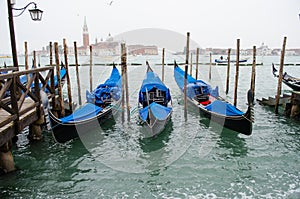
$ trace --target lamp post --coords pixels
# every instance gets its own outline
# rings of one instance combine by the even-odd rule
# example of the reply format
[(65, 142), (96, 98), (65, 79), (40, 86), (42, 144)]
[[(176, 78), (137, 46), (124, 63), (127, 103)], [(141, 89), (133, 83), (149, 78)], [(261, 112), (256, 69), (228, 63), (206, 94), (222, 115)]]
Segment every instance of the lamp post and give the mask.
[(34, 4), (34, 9), (31, 9), (29, 10), (32, 20), (36, 21), (40, 21), (42, 16), (43, 11), (39, 9), (37, 9), (36, 3), (32, 2), (28, 3), (25, 7), (21, 8), (13, 8), (15, 1), (9, 0), (7, 0), (8, 12), (9, 25), (10, 33), (11, 45), (13, 60), (13, 64), (16, 69), (19, 70), (18, 67), (17, 53), (16, 46), (15, 33), (14, 29), (13, 14), (13, 10), (18, 10), (22, 12), (20, 14), (15, 16), (16, 17), (17, 17), (23, 14), (26, 9), (29, 5)]

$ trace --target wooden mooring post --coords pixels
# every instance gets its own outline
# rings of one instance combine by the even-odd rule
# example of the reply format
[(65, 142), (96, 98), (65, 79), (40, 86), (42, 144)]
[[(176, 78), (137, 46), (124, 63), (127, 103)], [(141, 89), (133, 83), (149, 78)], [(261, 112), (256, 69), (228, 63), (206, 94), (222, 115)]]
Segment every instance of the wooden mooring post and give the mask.
[[(25, 70), (28, 70), (29, 69), (28, 58), (28, 48), (26, 40), (24, 43), (25, 53)], [(28, 81), (30, 77), (29, 76), (28, 74), (27, 76), (27, 81)]]
[(285, 52), (286, 43), (287, 37), (284, 37), (283, 45), (281, 53), (280, 65), (278, 81), (277, 93), (276, 97), (275, 108), (275, 114), (279, 114), (278, 113), (279, 102), (280, 98), (282, 85), (283, 73), (284, 60)]
[(94, 91), (93, 90), (93, 63), (92, 58), (93, 60), (92, 51), (92, 46), (89, 47), (90, 51), (90, 68), (89, 72), (90, 78), (90, 92)]
[(237, 39), (237, 44), (236, 59), (236, 68), (235, 81), (234, 96), (234, 106), (237, 106), (237, 97), (238, 87), (239, 71), (239, 64), (240, 48), (240, 39)]
[(36, 59), (36, 52), (34, 49), (33, 54), (33, 68), (37, 69), (35, 68), (37, 68)]
[(162, 51), (162, 82), (164, 82), (164, 72), (165, 58), (165, 48), (163, 48)]
[[(289, 115), (286, 116), (290, 116), (292, 118), (296, 119), (300, 119), (300, 92), (298, 91), (292, 91), (290, 107)], [(288, 108), (288, 106), (286, 106), (286, 111)]]
[(56, 69), (57, 75), (58, 87), (59, 103), (59, 108), (55, 107), (55, 110), (59, 112), (60, 112), (60, 117), (63, 117), (65, 114), (64, 104), (62, 90), (61, 82), (60, 71), (60, 63), (59, 59), (58, 44), (56, 41), (54, 44), (55, 55)]
[(66, 70), (67, 85), (68, 95), (68, 100), (69, 108), (68, 110), (71, 114), (73, 111), (73, 104), (72, 100), (71, 85), (70, 77), (69, 72), (68, 55), (68, 48), (66, 43), (66, 39), (63, 39), (64, 53), (65, 64)]
[(228, 58), (227, 62), (228, 60), (227, 71), (226, 86), (226, 91), (225, 89), (226, 96), (228, 94), (229, 90), (229, 85), (230, 71), (230, 58), (231, 50), (229, 47), (228, 52), (227, 60)]
[(190, 53), (190, 75), (192, 78), (193, 66), (192, 53)]
[(76, 74), (77, 83), (78, 101), (80, 107), (82, 105), (81, 94), (81, 86), (80, 82), (79, 67), (78, 60), (77, 45), (76, 40), (74, 43), (74, 50), (75, 58)]
[(127, 65), (127, 52), (125, 43), (121, 43), (121, 58), (122, 76), (122, 113), (122, 122), (124, 122), (125, 121), (124, 116), (125, 109), (124, 96), (124, 91), (125, 93), (126, 101), (127, 117), (127, 121), (130, 121), (130, 106), (129, 99), (128, 82)]
[(197, 48), (196, 53), (196, 70), (195, 79), (198, 80), (198, 72), (199, 58), (199, 50), (201, 49)]
[(190, 32), (187, 32), (187, 36), (186, 51), (186, 56), (185, 67), (184, 84), (184, 90), (183, 88), (184, 92), (184, 118), (187, 119), (187, 82), (188, 68), (189, 52), (190, 35)]
[(251, 82), (251, 92), (252, 90), (253, 99), (251, 100), (254, 100), (255, 90), (255, 86), (256, 70), (256, 46), (253, 46), (253, 60), (252, 67)]
[[(41, 125), (45, 122), (43, 114), (44, 114), (41, 110), (40, 108), (37, 108), (37, 114), (38, 120), (29, 125), (29, 131), (28, 138), (33, 141), (36, 140), (41, 140), (42, 138), (42, 132)], [(41, 101), (40, 89), (39, 82), (39, 74), (37, 71), (35, 74), (36, 76), (34, 80), (34, 91), (37, 98), (38, 103), (38, 107), (42, 107), (41, 106), (42, 102)]]
[(14, 171), (15, 171), (14, 159), (13, 158), (11, 150), (12, 146), (12, 142), (10, 141), (0, 147), (0, 175)]
[(50, 62), (50, 66), (54, 65), (53, 64), (53, 51), (52, 42), (49, 42), (49, 50), (50, 52), (49, 56)]
[(210, 53), (210, 60), (209, 73), (209, 80), (211, 80), (211, 76), (212, 66), (212, 53)]

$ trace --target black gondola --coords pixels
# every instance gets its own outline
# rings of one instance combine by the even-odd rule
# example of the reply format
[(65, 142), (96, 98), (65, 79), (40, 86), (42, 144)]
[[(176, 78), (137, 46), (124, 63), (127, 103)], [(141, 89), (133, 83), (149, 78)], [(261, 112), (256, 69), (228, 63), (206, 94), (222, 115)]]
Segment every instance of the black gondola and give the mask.
[[(285, 84), (289, 87), (295, 91), (300, 91), (300, 78), (296, 78), (292, 76), (289, 75), (285, 72), (283, 75), (283, 76), (282, 80), (284, 84)], [(277, 70), (272, 62), (272, 70), (274, 77), (280, 77), (278, 76), (280, 75), (276, 74)]]
[(146, 75), (139, 92), (139, 117), (144, 128), (143, 135), (144, 138), (153, 137), (157, 135), (163, 131), (168, 121), (170, 120), (172, 111), (171, 100), (171, 95), (169, 89), (161, 80), (156, 73), (154, 73), (147, 60), (146, 65), (147, 63), (147, 70)]
[(63, 118), (59, 118), (55, 117), (51, 110), (49, 113), (53, 136), (56, 141), (60, 143), (64, 143), (70, 140), (75, 138), (80, 137), (81, 133), (85, 134), (92, 130), (92, 129), (99, 128), (102, 123), (113, 115), (115, 110), (117, 110), (112, 107), (120, 105), (121, 93), (121, 77), (116, 67), (114, 66), (109, 79), (106, 80), (104, 84), (101, 84), (91, 93), (87, 91), (87, 103), (80, 108), (75, 111), (70, 115)]
[[(201, 115), (205, 116), (212, 121), (217, 123), (227, 128), (240, 133), (247, 135), (252, 135), (252, 113), (253, 97), (251, 97), (251, 92), (248, 92), (248, 108), (245, 113), (241, 111), (223, 99), (218, 95), (218, 88), (212, 89), (210, 85), (201, 80), (197, 80), (187, 74), (187, 98), (188, 102), (195, 106), (199, 109)], [(177, 84), (183, 93), (184, 85), (184, 81), (185, 73), (175, 62), (174, 71), (174, 76)]]

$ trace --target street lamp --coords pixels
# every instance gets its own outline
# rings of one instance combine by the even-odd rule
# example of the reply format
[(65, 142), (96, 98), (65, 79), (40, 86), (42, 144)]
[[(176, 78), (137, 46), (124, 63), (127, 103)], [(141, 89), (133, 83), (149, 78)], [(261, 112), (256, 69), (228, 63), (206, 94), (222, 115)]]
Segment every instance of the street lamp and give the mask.
[[(18, 16), (22, 15), (28, 6), (34, 4), (34, 8), (29, 10), (32, 20), (36, 21), (40, 21), (42, 17), (43, 11), (39, 9), (37, 9), (37, 6), (35, 2), (32, 2), (28, 3), (25, 7), (21, 8), (12, 8), (13, 10), (17, 10), (22, 12), (20, 13), (19, 14), (14, 16), (14, 17), (18, 17)], [(11, 3), (12, 5), (14, 4), (12, 3)]]
[(39, 9), (38, 10), (36, 5), (35, 3), (35, 7), (36, 8), (32, 9), (29, 10), (32, 20), (36, 21), (40, 21), (42, 17), (43, 11)]
[(15, 5), (15, 0), (7, 0), (8, 11), (9, 25), (10, 31), (11, 45), (13, 60), (13, 64), (17, 71), (18, 69), (19, 71), (18, 66), (17, 53), (16, 46), (15, 35), (13, 17), (13, 11), (11, 10), (17, 10), (22, 12), (14, 17), (17, 17), (21, 15), (22, 15), (28, 6), (34, 4), (35, 7), (34, 8), (29, 10), (32, 20), (36, 21), (40, 21), (42, 17), (43, 11), (39, 9), (37, 9), (36, 3), (32, 2), (28, 3), (25, 7), (21, 8), (13, 8), (14, 3)]

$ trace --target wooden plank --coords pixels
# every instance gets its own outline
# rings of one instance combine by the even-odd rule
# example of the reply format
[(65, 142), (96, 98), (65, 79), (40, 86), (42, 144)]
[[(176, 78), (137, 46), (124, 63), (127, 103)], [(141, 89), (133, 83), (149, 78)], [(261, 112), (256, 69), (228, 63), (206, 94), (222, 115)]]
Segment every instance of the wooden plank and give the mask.
[[(28, 111), (21, 115), (20, 120), (20, 129), (22, 130), (27, 126), (28, 126), (33, 123), (37, 120), (38, 120), (38, 116), (36, 111), (36, 107), (35, 109), (32, 109)], [(16, 132), (19, 133), (21, 132)]]
[(0, 128), (1, 128), (11, 122), (15, 120), (16, 119), (16, 115), (10, 116), (12, 115), (7, 115), (9, 116), (1, 116), (0, 119)]
[(4, 127), (0, 128), (0, 146), (1, 146), (6, 143), (14, 137), (15, 133), (14, 122), (11, 122)]
[[(16, 114), (12, 114), (8, 112), (4, 109), (0, 109), (0, 127), (2, 127), (6, 125), (10, 122), (18, 118)], [(19, 109), (20, 117), (23, 116), (21, 115), (33, 109), (38, 106), (38, 102), (34, 102), (32, 99), (28, 98), (27, 97), (24, 101), (23, 105), (21, 109), (20, 111)]]
[(27, 103), (24, 103), (20, 110), (19, 109), (20, 116), (24, 114), (26, 112), (30, 110), (36, 108), (34, 107), (38, 107), (39, 103), (40, 102), (35, 102), (29, 99), (25, 102)]
[(1, 146), (6, 143), (10, 140), (17, 134), (18, 134), (25, 131), (22, 131), (25, 127), (31, 124), (38, 119), (38, 117), (35, 109), (30, 109), (32, 110), (28, 111), (19, 118), (19, 127), (21, 131), (19, 132), (15, 132), (14, 122), (12, 121), (10, 122), (6, 125), (0, 128), (0, 146)]
[(15, 114), (14, 110), (9, 106), (6, 104), (4, 104), (1, 100), (0, 102), (0, 108), (1, 108), (12, 115)]

